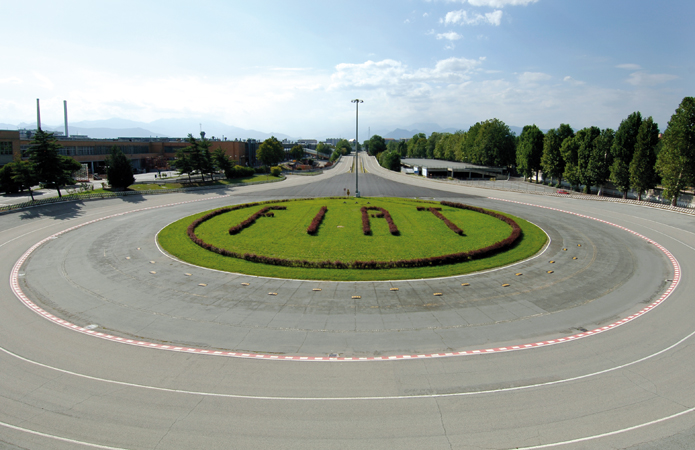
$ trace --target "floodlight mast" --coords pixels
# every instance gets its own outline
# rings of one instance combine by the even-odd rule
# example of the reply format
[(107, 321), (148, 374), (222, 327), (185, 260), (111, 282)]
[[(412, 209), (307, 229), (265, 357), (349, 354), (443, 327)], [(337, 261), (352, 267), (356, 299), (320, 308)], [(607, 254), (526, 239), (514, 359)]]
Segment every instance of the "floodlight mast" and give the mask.
[(356, 184), (355, 189), (355, 197), (358, 198), (360, 197), (358, 186), (358, 178), (359, 164), (358, 147), (359, 143), (358, 138), (358, 116), (359, 104), (364, 102), (360, 99), (355, 99), (350, 101), (356, 104), (356, 127), (355, 150), (355, 180)]

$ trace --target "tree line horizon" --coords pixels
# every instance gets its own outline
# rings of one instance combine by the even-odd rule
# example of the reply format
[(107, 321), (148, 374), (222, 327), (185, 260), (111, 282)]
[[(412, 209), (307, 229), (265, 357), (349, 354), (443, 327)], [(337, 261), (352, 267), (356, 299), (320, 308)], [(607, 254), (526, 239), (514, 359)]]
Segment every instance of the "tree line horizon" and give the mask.
[(683, 189), (695, 186), (695, 98), (685, 96), (662, 134), (651, 116), (644, 118), (639, 110), (622, 120), (617, 130), (592, 126), (575, 131), (570, 125), (564, 123), (544, 133), (535, 125), (525, 125), (518, 137), (504, 122), (496, 118), (474, 124), (466, 131), (460, 130), (454, 133), (418, 133), (408, 140), (387, 141), (377, 134), (364, 142), (364, 147), (382, 166), (399, 172), (402, 157), (448, 160), (488, 166), (505, 167), (530, 179), (534, 174), (537, 183), (541, 177), (543, 182), (556, 180), (559, 187), (564, 179), (574, 188), (584, 187), (585, 192), (590, 193), (592, 187), (598, 188), (599, 194), (610, 180), (626, 199), (629, 190), (635, 191), (640, 201), (644, 192), (662, 185), (665, 198), (675, 205)]

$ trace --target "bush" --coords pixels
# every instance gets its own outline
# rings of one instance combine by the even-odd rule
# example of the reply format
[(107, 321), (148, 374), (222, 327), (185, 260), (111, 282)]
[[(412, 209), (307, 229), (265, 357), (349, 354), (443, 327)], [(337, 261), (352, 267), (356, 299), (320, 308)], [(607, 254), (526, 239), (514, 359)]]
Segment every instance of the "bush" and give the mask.
[(269, 167), (267, 166), (259, 166), (254, 169), (255, 173), (263, 174), (269, 172)]
[(282, 173), (282, 168), (278, 166), (275, 166), (271, 168), (270, 172), (272, 176), (279, 177)]
[(236, 165), (233, 169), (233, 176), (227, 178), (242, 178), (252, 176), (254, 175), (255, 171), (253, 168), (244, 166)]
[(317, 214), (312, 221), (310, 225), (307, 229), (307, 233), (314, 236), (317, 232), (319, 227), (322, 222), (326, 212), (327, 212), (327, 207), (323, 205)]

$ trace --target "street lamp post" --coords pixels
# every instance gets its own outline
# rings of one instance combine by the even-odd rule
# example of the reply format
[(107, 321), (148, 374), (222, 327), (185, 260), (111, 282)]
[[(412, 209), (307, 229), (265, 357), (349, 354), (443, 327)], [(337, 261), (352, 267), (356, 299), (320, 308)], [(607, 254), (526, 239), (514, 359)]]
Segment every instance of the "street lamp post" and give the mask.
[(355, 150), (355, 180), (356, 184), (355, 189), (355, 198), (359, 198), (360, 196), (358, 185), (359, 157), (358, 156), (358, 114), (359, 104), (364, 102), (359, 99), (355, 99), (350, 102), (357, 104), (356, 105), (356, 127)]

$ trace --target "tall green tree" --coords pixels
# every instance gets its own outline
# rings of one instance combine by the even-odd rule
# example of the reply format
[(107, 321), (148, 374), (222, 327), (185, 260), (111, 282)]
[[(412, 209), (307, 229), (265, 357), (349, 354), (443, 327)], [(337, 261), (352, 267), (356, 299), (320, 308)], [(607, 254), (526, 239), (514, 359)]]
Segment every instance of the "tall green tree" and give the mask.
[(495, 118), (475, 125), (468, 131), (465, 144), (466, 150), (461, 161), (490, 166), (498, 166), (513, 168), (516, 162), (516, 139), (514, 134), (504, 122)]
[(664, 189), (664, 196), (671, 200), (671, 204), (675, 206), (682, 190), (687, 186), (692, 185), (695, 180), (695, 97), (685, 97), (670, 120), (663, 136), (663, 144), (657, 158), (657, 171), (661, 176)]
[(214, 176), (215, 166), (210, 149), (211, 149), (211, 144), (210, 140), (206, 138), (205, 132), (201, 132), (200, 135), (201, 137), (198, 144), (200, 151), (200, 165), (198, 169), (202, 174), (207, 173), (210, 175), (210, 179), (213, 180)]
[(304, 149), (305, 148), (298, 144), (293, 146), (290, 150), (289, 154), (291, 158), (295, 160), (299, 160), (303, 159), (304, 155)]
[(29, 191), (32, 201), (34, 201), (34, 197), (32, 187), (38, 184), (39, 180), (32, 162), (27, 160), (18, 160), (13, 163), (12, 170), (12, 180), (20, 186), (20, 189), (26, 189)]
[(190, 173), (200, 172), (202, 181), (205, 181), (204, 173), (203, 169), (205, 165), (204, 156), (200, 145), (197, 139), (190, 133), (189, 133), (186, 139), (189, 145), (183, 149), (184, 154), (187, 156), (188, 164), (190, 164), (191, 172), (189, 172), (189, 181), (190, 179)]
[(369, 145), (369, 153), (375, 156), (386, 151), (387, 150), (386, 145), (384, 138), (379, 135), (374, 134), (368, 141)]
[(598, 195), (602, 195), (604, 186), (608, 182), (610, 175), (610, 168), (612, 161), (611, 149), (615, 134), (614, 130), (608, 128), (601, 131), (599, 135), (594, 140), (592, 152), (587, 169), (587, 179), (591, 181), (592, 185), (599, 186)]
[(577, 132), (574, 138), (578, 144), (577, 153), (577, 172), (580, 184), (584, 184), (586, 193), (591, 193), (591, 187), (598, 182), (599, 175), (590, 169), (592, 159), (596, 145), (595, 140), (600, 136), (601, 130), (597, 127), (594, 126), (582, 129)]
[(172, 164), (179, 172), (181, 174), (187, 174), (190, 182), (191, 182), (191, 174), (194, 170), (190, 155), (188, 151), (184, 148), (178, 149), (176, 154), (175, 159)]
[(435, 150), (438, 142), (442, 139), (443, 135), (442, 133), (432, 132), (427, 139), (426, 154), (426, 158), (431, 159), (435, 158)]
[(119, 147), (114, 145), (111, 149), (110, 155), (106, 157), (105, 161), (107, 178), (109, 183), (113, 188), (122, 189), (126, 188), (135, 182), (135, 180), (131, 163)]
[(581, 182), (581, 176), (579, 168), (579, 160), (578, 155), (580, 143), (576, 136), (564, 140), (560, 149), (565, 165), (563, 176), (572, 187), (577, 187)]
[(516, 154), (516, 160), (517, 170), (526, 177), (531, 178), (534, 172), (536, 175), (536, 181), (538, 181), (538, 173), (541, 168), (541, 160), (543, 152), (544, 140), (544, 133), (535, 125), (525, 125), (519, 138)]
[(379, 164), (383, 167), (393, 171), (400, 171), (401, 164), (401, 160), (400, 155), (397, 151), (385, 151), (380, 154)]
[(638, 200), (642, 201), (642, 194), (646, 191), (655, 187), (657, 182), (657, 177), (655, 168), (657, 159), (656, 152), (659, 142), (659, 128), (651, 116), (642, 122), (638, 134), (634, 155), (629, 167), (630, 171), (630, 181), (631, 187), (637, 194)]
[(344, 155), (349, 155), (352, 151), (352, 147), (349, 141), (345, 139), (340, 139), (336, 145), (336, 150), (338, 150), (341, 155), (346, 156)]
[(323, 142), (322, 142), (320, 143), (319, 143), (316, 149), (317, 153), (327, 155), (331, 155), (334, 149), (331, 145)]
[(72, 173), (78, 170), (82, 167), (78, 162), (71, 158), (60, 154), (61, 145), (57, 141), (53, 133), (47, 132), (40, 129), (34, 135), (33, 139), (27, 152), (30, 161), (33, 163), (35, 172), (39, 180), (48, 186), (57, 188), (59, 197), (62, 197), (60, 186), (73, 183)]
[(632, 161), (638, 134), (642, 121), (641, 112), (634, 112), (621, 122), (620, 126), (616, 132), (611, 151), (613, 162), (610, 169), (611, 174), (610, 176), (617, 189), (623, 193), (623, 198), (627, 198), (627, 194), (630, 188), (630, 175), (629, 166)]
[[(11, 194), (19, 192), (22, 188), (22, 184), (15, 180), (15, 173), (14, 168), (18, 161), (14, 161), (6, 164), (0, 168), (0, 192), (3, 192), (7, 194)], [(33, 199), (33, 193), (32, 195), (32, 201)]]
[(285, 159), (285, 153), (281, 142), (273, 136), (263, 141), (259, 147), (256, 155), (263, 165), (270, 166), (274, 166)]
[(212, 158), (214, 164), (216, 168), (224, 173), (226, 178), (234, 178), (234, 166), (237, 161), (232, 161), (223, 149), (220, 147), (213, 151)]
[(407, 143), (407, 156), (410, 158), (425, 158), (427, 153), (427, 136), (423, 133), (416, 133)]

